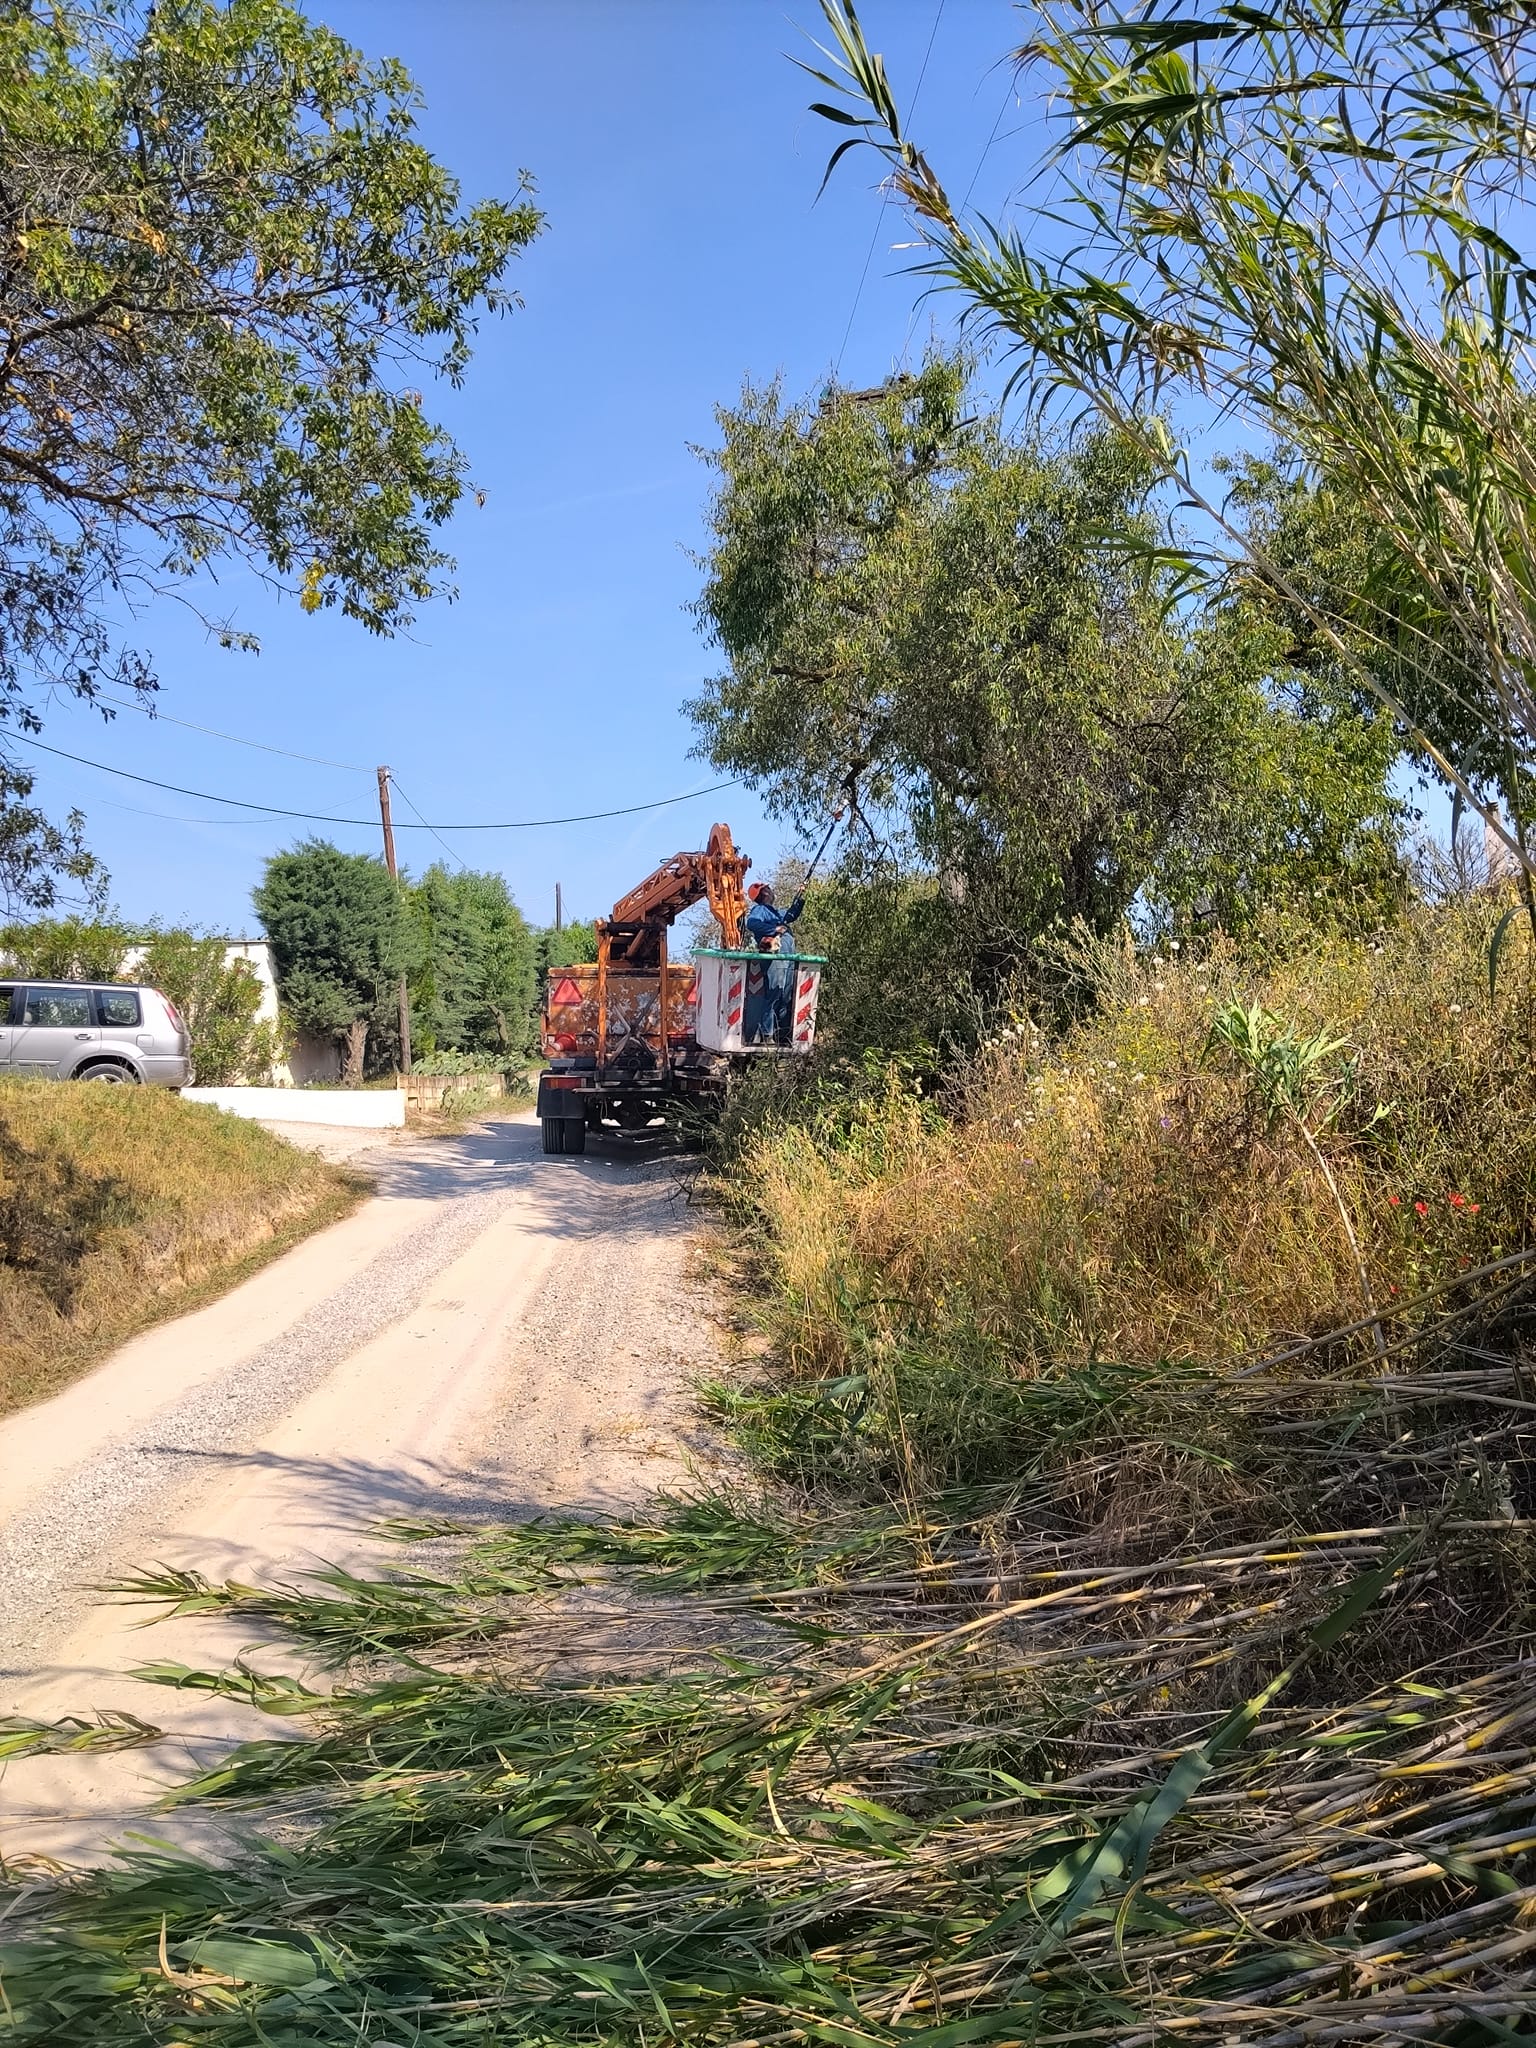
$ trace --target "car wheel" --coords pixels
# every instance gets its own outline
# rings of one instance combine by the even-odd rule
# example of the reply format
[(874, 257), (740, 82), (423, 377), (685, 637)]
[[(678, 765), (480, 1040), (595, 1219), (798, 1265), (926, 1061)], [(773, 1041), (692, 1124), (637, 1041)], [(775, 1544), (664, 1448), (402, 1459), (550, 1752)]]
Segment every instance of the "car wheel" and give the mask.
[(86, 1069), (77, 1077), (84, 1081), (112, 1084), (138, 1084), (139, 1076), (131, 1070), (115, 1063), (107, 1063)]

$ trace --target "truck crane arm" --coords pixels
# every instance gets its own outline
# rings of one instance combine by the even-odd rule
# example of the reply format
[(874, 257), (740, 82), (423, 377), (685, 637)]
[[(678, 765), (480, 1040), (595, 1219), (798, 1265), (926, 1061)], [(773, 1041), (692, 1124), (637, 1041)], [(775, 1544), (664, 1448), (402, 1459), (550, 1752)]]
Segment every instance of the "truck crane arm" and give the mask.
[(739, 946), (746, 909), (744, 878), (751, 861), (736, 851), (728, 825), (713, 825), (705, 852), (681, 852), (671, 857), (616, 902), (610, 919), (599, 922), (598, 935), (610, 960), (632, 966), (649, 965), (661, 955), (661, 936), (683, 912), (706, 899), (727, 947)]

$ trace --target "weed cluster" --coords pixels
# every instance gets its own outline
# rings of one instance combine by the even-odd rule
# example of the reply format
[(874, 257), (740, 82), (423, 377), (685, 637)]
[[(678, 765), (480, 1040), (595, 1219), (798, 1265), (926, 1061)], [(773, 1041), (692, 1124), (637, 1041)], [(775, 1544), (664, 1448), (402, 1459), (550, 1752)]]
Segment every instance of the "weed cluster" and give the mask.
[(1257, 974), (1221, 951), (1196, 960), (1095, 947), (1096, 1007), (1054, 1040), (1024, 1010), (977, 1050), (943, 1114), (894, 1074), (882, 1097), (862, 1096), (854, 1116), (813, 1115), (747, 1143), (747, 1171), (778, 1283), (761, 1307), (776, 1349), (795, 1379), (838, 1384), (874, 1373), (892, 1388), (888, 1428), (905, 1432), (927, 1484), (1006, 1476), (1014, 1450), (998, 1411), (1028, 1410), (1032, 1382), (1189, 1363), (1208, 1370), (1354, 1325), (1347, 1349), (1366, 1361), (1483, 1286), (1482, 1270), (1530, 1242), (1536, 1192), (1536, 1010), (1526, 941), (1514, 942), (1491, 990), (1487, 946), (1501, 907), (1474, 899), (1416, 915), (1386, 944), (1333, 943)]

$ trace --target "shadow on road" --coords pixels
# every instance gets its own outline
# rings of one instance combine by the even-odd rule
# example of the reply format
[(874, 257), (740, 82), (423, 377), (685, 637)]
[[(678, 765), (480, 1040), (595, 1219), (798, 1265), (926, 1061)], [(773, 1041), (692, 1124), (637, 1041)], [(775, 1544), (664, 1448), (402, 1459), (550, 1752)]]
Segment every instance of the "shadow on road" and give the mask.
[(381, 1149), (352, 1162), (372, 1176), (381, 1199), (440, 1200), (526, 1188), (550, 1209), (554, 1229), (607, 1227), (594, 1208), (591, 1196), (597, 1189), (653, 1189), (661, 1194), (685, 1186), (692, 1173), (687, 1156), (655, 1149), (641, 1150), (617, 1141), (590, 1139), (587, 1153), (572, 1157), (543, 1155), (538, 1123), (501, 1118), (477, 1126), (459, 1137), (424, 1140), (402, 1148)]

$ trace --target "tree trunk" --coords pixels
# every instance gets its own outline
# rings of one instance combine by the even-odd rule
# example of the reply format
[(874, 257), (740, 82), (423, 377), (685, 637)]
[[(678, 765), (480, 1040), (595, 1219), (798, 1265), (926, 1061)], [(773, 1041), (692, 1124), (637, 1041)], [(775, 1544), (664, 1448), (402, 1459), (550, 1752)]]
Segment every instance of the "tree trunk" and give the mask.
[(368, 1020), (356, 1019), (349, 1026), (346, 1033), (342, 1080), (345, 1086), (360, 1086), (363, 1079), (364, 1057), (368, 1031)]

